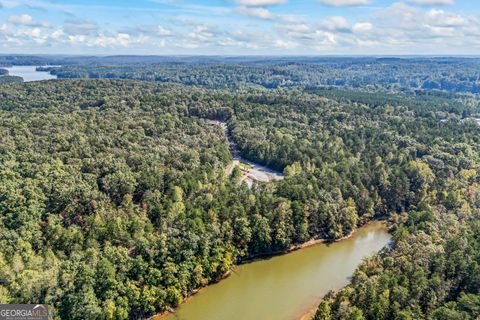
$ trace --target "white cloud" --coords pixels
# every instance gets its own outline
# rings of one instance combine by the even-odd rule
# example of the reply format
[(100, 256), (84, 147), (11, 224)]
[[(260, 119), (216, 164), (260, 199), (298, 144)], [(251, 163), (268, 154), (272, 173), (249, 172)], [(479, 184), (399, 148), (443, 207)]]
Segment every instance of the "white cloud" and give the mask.
[(358, 46), (363, 47), (377, 47), (377, 48), (382, 44), (375, 40), (371, 40), (367, 39), (367, 40), (360, 39), (356, 39), (355, 42)]
[(335, 34), (328, 32), (326, 32), (323, 34), (324, 38), (322, 42), (322, 44), (326, 45), (327, 44), (333, 45), (337, 44), (337, 40)]
[(198, 40), (202, 41), (206, 41), (210, 39), (214, 36), (214, 34), (207, 25), (203, 24), (200, 24), (195, 27), (193, 31), (188, 34), (188, 37)]
[(196, 49), (200, 48), (200, 45), (198, 43), (184, 42), (177, 42), (174, 44), (178, 47), (185, 49)]
[(373, 29), (373, 25), (369, 22), (358, 22), (360, 23), (355, 23), (352, 28), (352, 31), (356, 33), (366, 32), (371, 30)]
[(19, 45), (19, 46), (23, 45), (23, 42), (19, 39), (16, 37), (6, 36), (6, 39), (7, 43), (12, 44)]
[(439, 9), (428, 9), (411, 7), (404, 3), (396, 3), (389, 7), (378, 11), (375, 16), (375, 29), (370, 31), (371, 35), (370, 39), (383, 40), (382, 42), (389, 46), (394, 50), (402, 46), (411, 50), (420, 50), (417, 48), (429, 48), (427, 52), (434, 53), (443, 50), (448, 50), (448, 52), (455, 52), (454, 48), (461, 48), (465, 50), (470, 47), (480, 35), (480, 27), (479, 19), (473, 15), (469, 15), (451, 12)]
[(40, 38), (41, 36), (41, 30), (38, 28), (34, 28), (26, 30), (26, 33), (31, 36), (35, 38)]
[(440, 37), (451, 37), (455, 35), (455, 30), (451, 28), (429, 26), (428, 26), (427, 26), (430, 32), (433, 36)]
[(55, 31), (51, 34), (52, 39), (58, 40), (58, 39), (62, 38), (65, 34), (63, 30), (64, 29), (60, 29)]
[(231, 47), (255, 49), (259, 47), (258, 46), (245, 41), (241, 41), (234, 39), (230, 37), (225, 37), (227, 38), (219, 39), (217, 42), (218, 45), (224, 47)]
[(236, 0), (236, 3), (243, 6), (264, 6), (275, 5), (279, 5), (283, 4), (287, 2), (287, 0)]
[(303, 34), (311, 32), (311, 28), (305, 23), (299, 23), (295, 24), (290, 24), (283, 26), (283, 25), (280, 27), (285, 27), (291, 35), (292, 34)]
[(87, 39), (88, 38), (84, 35), (69, 35), (68, 38), (68, 42), (69, 42), (73, 44), (85, 43)]
[(340, 16), (335, 16), (324, 19), (315, 24), (298, 21), (289, 25), (277, 25), (278, 32), (284, 36), (284, 40), (298, 42), (298, 48), (316, 50), (320, 52), (366, 52), (372, 53), (372, 48), (381, 52), (402, 53), (420, 52), (429, 53), (448, 52), (457, 46), (461, 48), (466, 48), (480, 42), (474, 39), (480, 38), (480, 17), (450, 12), (446, 10), (416, 7), (408, 5), (404, 2), (397, 2), (385, 8), (379, 8), (371, 15), (371, 19), (351, 22)]
[(119, 33), (124, 33), (132, 35), (142, 37), (140, 36), (159, 37), (166, 37), (173, 36), (173, 31), (169, 28), (159, 24), (152, 24), (150, 25), (137, 25), (132, 28), (123, 28), (119, 30), (118, 29)]
[(329, 30), (332, 31), (349, 31), (349, 23), (344, 17), (338, 16), (331, 16), (326, 19), (322, 20), (319, 22), (319, 26), (323, 29)]
[(1, 33), (5, 33), (10, 31), (10, 29), (7, 24), (6, 25), (5, 23), (0, 26), (0, 31)]
[(120, 33), (115, 36), (100, 35), (89, 42), (88, 45), (92, 46), (109, 47), (114, 47), (121, 46), (126, 47), (130, 45), (131, 39), (129, 34), (121, 33)]
[(379, 10), (375, 14), (376, 20), (384, 24), (389, 26), (396, 25), (398, 30), (414, 29), (418, 29), (418, 24), (421, 19), (420, 15), (421, 11), (402, 2), (398, 2), (393, 4), (389, 7)]
[(172, 35), (172, 31), (171, 30), (159, 25), (157, 27), (157, 34), (160, 36), (168, 36)]
[(320, 0), (320, 4), (321, 3), (325, 5), (338, 7), (349, 6), (354, 6), (367, 5), (371, 3), (373, 1), (371, 0)]
[(21, 14), (23, 15), (18, 15), (10, 16), (8, 19), (9, 22), (14, 24), (25, 25), (32, 25), (34, 22), (33, 17), (27, 14)]
[(253, 7), (241, 6), (243, 7), (239, 7), (235, 8), (235, 12), (239, 14), (251, 17), (259, 18), (260, 19), (264, 19), (268, 20), (269, 19), (273, 19), (274, 15), (267, 9), (260, 7)]
[(281, 48), (290, 49), (294, 48), (298, 46), (298, 43), (293, 41), (287, 40), (278, 39), (274, 41), (274, 45), (277, 47)]
[[(7, 52), (44, 52), (133, 53), (147, 54), (160, 52), (155, 49), (164, 48), (161, 52), (166, 54), (185, 53), (209, 54), (214, 53), (229, 54), (310, 53), (393, 54), (404, 54), (420, 52), (435, 54), (456, 52), (466, 54), (478, 52), (480, 48), (480, 15), (476, 12), (467, 12), (461, 7), (447, 7), (454, 4), (454, 0), (396, 0), (391, 4), (381, 0), (314, 0), (315, 2), (336, 7), (356, 6), (376, 4), (366, 10), (358, 10), (348, 19), (342, 16), (344, 8), (327, 8), (332, 15), (319, 21), (314, 19), (322, 14), (313, 10), (309, 11), (296, 7), (288, 13), (274, 11), (271, 6), (289, 3), (293, 6), (297, 1), (277, 0), (222, 0), (223, 6), (214, 7), (194, 5), (181, 0), (158, 0), (172, 2), (164, 16), (158, 15), (158, 23), (144, 24), (140, 14), (144, 9), (140, 4), (132, 7), (132, 16), (141, 20), (125, 19), (113, 25), (100, 16), (98, 21), (80, 20), (72, 16), (63, 23), (44, 24), (35, 20), (44, 13), (33, 11), (23, 11), (30, 14), (20, 14), (16, 11), (32, 5), (53, 0), (0, 0), (4, 5), (3, 11), (7, 18), (0, 22), (0, 48)], [(76, 13), (82, 10), (82, 17), (92, 16), (96, 6), (70, 5), (69, 9)], [(65, 13), (64, 8), (51, 6), (52, 15)], [(241, 15), (263, 20), (249, 21), (236, 15)], [(228, 3), (236, 3), (233, 8)]]
[(426, 14), (426, 21), (429, 25), (445, 27), (451, 27), (460, 26), (464, 25), (466, 21), (461, 15), (443, 11), (445, 10), (434, 9), (430, 9)]
[[(156, 43), (156, 46), (160, 48), (164, 48), (166, 45), (166, 41), (165, 39), (161, 39), (160, 41)], [(146, 44), (148, 40), (148, 38), (141, 38), (139, 41), (139, 43), (144, 44)]]
[(13, 15), (8, 18), (8, 22), (9, 22), (15, 25), (19, 25), (37, 27), (45, 27), (49, 26), (45, 23), (42, 23), (37, 21), (33, 19), (33, 17), (27, 14), (23, 14), (19, 15)]
[(452, 5), (454, 4), (454, 0), (408, 0), (408, 2), (423, 5)]
[(16, 35), (18, 37), (23, 37), (27, 39), (32, 40), (36, 43), (39, 44), (44, 44), (46, 41), (48, 37), (47, 35), (43, 33), (41, 29), (37, 27), (33, 27), (35, 28), (28, 28), (19, 30)]

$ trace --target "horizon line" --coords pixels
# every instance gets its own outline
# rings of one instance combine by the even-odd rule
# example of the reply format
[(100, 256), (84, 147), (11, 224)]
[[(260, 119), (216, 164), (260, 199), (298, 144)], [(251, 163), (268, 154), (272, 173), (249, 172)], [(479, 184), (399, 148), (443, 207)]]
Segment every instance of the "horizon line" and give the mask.
[(349, 54), (351, 55), (343, 54), (102, 54), (72, 53), (0, 53), (0, 56), (48, 56), (81, 57), (179, 57), (183, 58), (196, 57), (254, 57), (262, 57), (275, 58), (288, 57), (293, 58), (298, 57), (303, 58), (342, 57), (346, 58), (367, 57), (433, 57), (431, 58), (440, 57), (457, 57), (480, 58), (480, 54)]

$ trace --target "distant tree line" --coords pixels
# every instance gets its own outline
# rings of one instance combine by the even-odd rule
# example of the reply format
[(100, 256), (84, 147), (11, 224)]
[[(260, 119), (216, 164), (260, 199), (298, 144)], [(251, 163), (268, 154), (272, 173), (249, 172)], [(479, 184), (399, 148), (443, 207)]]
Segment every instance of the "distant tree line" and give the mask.
[(179, 60), (164, 58), (164, 60), (154, 59), (119, 59), (99, 60), (95, 63), (79, 61), (73, 64), (68, 63), (62, 68), (45, 68), (60, 78), (109, 78), (130, 79), (160, 82), (170, 82), (212, 88), (238, 88), (253, 86), (260, 86), (265, 88), (302, 87), (332, 87), (352, 89), (359, 91), (376, 92), (380, 91), (387, 92), (393, 91), (410, 93), (427, 92), (480, 93), (480, 64), (478, 59), (430, 58), (416, 59), (412, 58), (398, 59), (352, 58), (291, 58), (268, 58), (258, 61), (246, 58), (233, 60), (227, 58), (207, 59), (196, 58)]
[(23, 82), (23, 78), (22, 77), (14, 76), (10, 76), (8, 71), (9, 70), (0, 68), (0, 85), (3, 84), (21, 83)]

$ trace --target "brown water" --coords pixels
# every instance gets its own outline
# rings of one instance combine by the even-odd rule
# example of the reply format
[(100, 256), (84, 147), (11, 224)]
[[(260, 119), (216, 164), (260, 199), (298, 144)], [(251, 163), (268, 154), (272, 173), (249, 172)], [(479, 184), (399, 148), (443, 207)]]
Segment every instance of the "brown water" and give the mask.
[(299, 318), (318, 304), (322, 296), (330, 290), (339, 289), (348, 284), (349, 278), (363, 258), (368, 257), (389, 243), (390, 237), (383, 222), (373, 222), (355, 232), (352, 237), (333, 244), (319, 244), (279, 256), (238, 266), (230, 277), (205, 288), (178, 307), (175, 313), (161, 319), (175, 320), (290, 320)]

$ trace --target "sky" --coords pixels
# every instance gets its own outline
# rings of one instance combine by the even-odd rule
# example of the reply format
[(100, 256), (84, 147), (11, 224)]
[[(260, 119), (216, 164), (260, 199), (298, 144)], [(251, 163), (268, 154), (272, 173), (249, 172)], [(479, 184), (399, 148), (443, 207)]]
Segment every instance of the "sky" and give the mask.
[(0, 53), (31, 54), (84, 54), (101, 55), (124, 54), (159, 55), (480, 55), (480, 0), (474, 0), (225, 0), (61, 0), (0, 0)]

